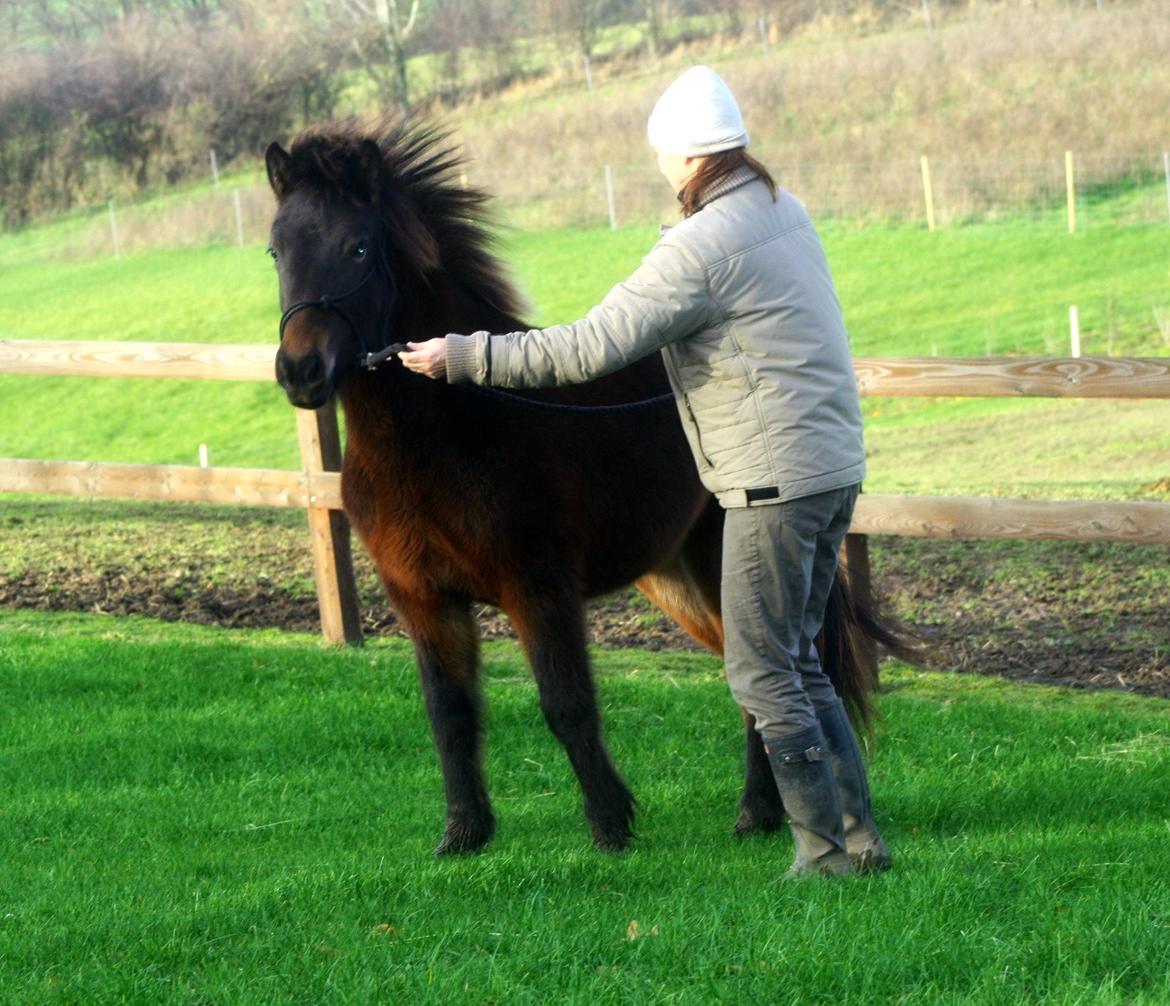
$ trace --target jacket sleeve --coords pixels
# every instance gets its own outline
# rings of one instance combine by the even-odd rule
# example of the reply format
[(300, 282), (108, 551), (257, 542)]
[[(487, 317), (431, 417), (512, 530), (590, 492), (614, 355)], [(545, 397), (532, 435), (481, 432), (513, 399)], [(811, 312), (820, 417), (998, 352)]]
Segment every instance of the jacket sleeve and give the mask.
[(627, 280), (615, 286), (585, 318), (571, 324), (501, 335), (478, 332), (468, 336), (447, 335), (447, 379), (453, 383), (471, 382), (513, 388), (534, 388), (586, 382), (619, 369), (707, 325), (714, 313), (704, 265), (685, 245), (660, 241)]

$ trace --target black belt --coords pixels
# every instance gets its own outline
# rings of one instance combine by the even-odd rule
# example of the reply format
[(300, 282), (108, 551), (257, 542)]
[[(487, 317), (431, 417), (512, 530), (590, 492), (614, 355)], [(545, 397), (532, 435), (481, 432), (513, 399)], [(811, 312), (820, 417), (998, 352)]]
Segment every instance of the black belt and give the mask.
[(753, 488), (745, 490), (745, 495), (746, 501), (749, 505), (756, 502), (775, 499), (779, 498), (780, 492), (778, 487), (772, 486), (773, 487)]

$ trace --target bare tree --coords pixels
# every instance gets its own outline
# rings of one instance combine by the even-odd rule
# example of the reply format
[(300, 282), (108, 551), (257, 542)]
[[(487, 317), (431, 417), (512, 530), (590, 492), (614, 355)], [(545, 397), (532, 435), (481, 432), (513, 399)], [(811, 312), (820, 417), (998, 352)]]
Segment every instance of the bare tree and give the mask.
[[(400, 109), (405, 112), (409, 105), (407, 66), (410, 42), (418, 26), (423, 4), (421, 0), (326, 0), (326, 6), (331, 6), (343, 13), (354, 23), (371, 26), (373, 30), (366, 47), (359, 46), (359, 54), (368, 61), (367, 68), (384, 93), (391, 92)], [(382, 68), (387, 66), (389, 71), (384, 72)]]
[(139, 188), (149, 183), (151, 162), (165, 142), (172, 95), (168, 86), (171, 50), (167, 39), (144, 18), (135, 16), (110, 31), (103, 40), (67, 78), (69, 102), (83, 122), (87, 142), (92, 152), (126, 172)]
[(421, 44), (442, 55), (443, 80), (440, 86), (440, 91), (458, 94), (462, 88), (463, 48), (472, 39), (480, 39), (471, 22), (474, 6), (466, 0), (433, 0), (433, 5), (428, 22), (426, 36), (419, 40)]
[[(726, 31), (733, 35), (740, 35), (744, 32), (745, 9), (748, 5), (748, 0), (713, 0), (710, 8), (720, 14)], [(755, 4), (749, 10), (756, 15), (756, 19), (765, 16), (763, 5)]]
[(548, 28), (573, 44), (580, 56), (586, 60), (590, 60), (597, 43), (600, 30), (611, 5), (610, 0), (541, 0), (541, 12)]
[[(432, 0), (424, 32), (418, 36), (417, 45), (419, 49), (443, 54), (445, 97), (457, 98), (468, 86), (490, 90), (508, 84), (520, 71), (515, 42), (532, 31), (528, 16), (532, 5), (530, 0)], [(464, 75), (472, 64), (479, 70), (474, 79), (466, 82)]]

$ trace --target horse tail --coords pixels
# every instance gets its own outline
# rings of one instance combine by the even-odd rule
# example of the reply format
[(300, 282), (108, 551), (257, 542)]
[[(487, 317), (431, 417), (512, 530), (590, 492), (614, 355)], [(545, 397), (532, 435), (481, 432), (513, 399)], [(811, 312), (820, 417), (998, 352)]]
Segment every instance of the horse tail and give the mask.
[(923, 659), (920, 643), (906, 627), (883, 611), (871, 592), (868, 574), (839, 569), (829, 596), (822, 631), (818, 646), (824, 668), (844, 702), (853, 723), (872, 739), (872, 726), (878, 715), (872, 698), (879, 685), (877, 670), (879, 650), (911, 664), (920, 664)]

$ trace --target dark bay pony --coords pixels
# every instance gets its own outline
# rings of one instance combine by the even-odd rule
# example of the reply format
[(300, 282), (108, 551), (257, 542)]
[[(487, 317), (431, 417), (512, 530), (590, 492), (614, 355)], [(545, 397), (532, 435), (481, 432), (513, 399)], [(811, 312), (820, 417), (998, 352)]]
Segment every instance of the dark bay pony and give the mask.
[[(565, 749), (584, 794), (584, 810), (598, 847), (621, 850), (630, 840), (635, 800), (606, 753), (586, 647), (583, 600), (634, 583), (694, 638), (717, 654), (723, 648), (719, 602), (722, 511), (701, 485), (672, 401), (625, 411), (572, 412), (542, 409), (535, 402), (587, 405), (639, 402), (670, 391), (658, 355), (588, 385), (503, 397), (410, 374), (393, 357), (371, 370), (360, 359), (391, 344), (483, 329), (504, 333), (525, 328), (517, 295), (491, 250), (484, 195), (459, 185), (457, 160), (433, 130), (388, 124), (367, 133), (354, 126), (322, 126), (299, 135), (288, 152), (274, 142), (267, 151), (267, 172), (279, 205), (270, 235), (284, 311), (276, 374), (292, 405), (312, 410), (339, 395), (348, 433), (341, 481), (345, 510), (380, 571), (389, 599), (413, 643), (446, 789), (447, 819), (438, 854), (476, 850), (493, 836), (494, 820), (481, 765), (482, 723), (474, 601), (496, 605), (508, 614), (532, 666), (546, 722)], [(868, 611), (853, 603), (840, 577), (828, 614), (821, 652), (828, 672), (857, 716), (868, 717), (873, 683), (862, 655), (875, 642), (895, 647), (898, 639)], [(781, 823), (782, 806), (754, 725), (746, 716), (747, 768), (736, 831), (773, 830)]]

